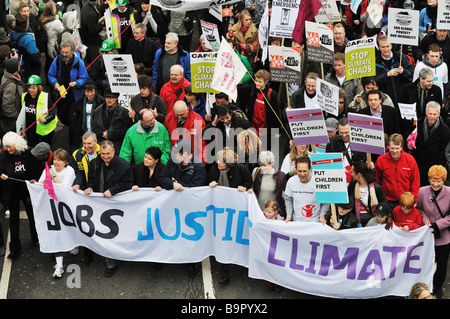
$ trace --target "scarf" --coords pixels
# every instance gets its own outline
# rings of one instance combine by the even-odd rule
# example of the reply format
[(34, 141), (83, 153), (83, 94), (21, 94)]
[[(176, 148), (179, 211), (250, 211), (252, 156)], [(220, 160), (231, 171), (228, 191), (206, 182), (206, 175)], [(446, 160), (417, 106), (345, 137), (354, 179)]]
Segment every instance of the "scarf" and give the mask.
[(229, 167), (225, 168), (227, 169), (220, 170), (220, 175), (218, 181), (219, 186), (221, 186), (228, 187), (229, 185), (228, 177), (227, 174), (229, 170)]
[(431, 127), (431, 131), (430, 129), (427, 118), (425, 118), (424, 121), (424, 141), (426, 142), (428, 138), (429, 138), (434, 131), (436, 131), (439, 126), (440, 123), (439, 118)]
[[(358, 221), (358, 227), (361, 227), (360, 218), (360, 203), (361, 205), (360, 198), (360, 186), (359, 182), (356, 182), (354, 191), (355, 203), (356, 216)], [(371, 209), (372, 215), (374, 215), (373, 213), (378, 203), (378, 202), (375, 190), (374, 183), (368, 184), (369, 188), (369, 194), (370, 202), (369, 204)]]
[(429, 18), (430, 18), (432, 22), (431, 23), (431, 29), (435, 29), (436, 25), (437, 15), (437, 5), (433, 6), (426, 5), (426, 13), (428, 17)]

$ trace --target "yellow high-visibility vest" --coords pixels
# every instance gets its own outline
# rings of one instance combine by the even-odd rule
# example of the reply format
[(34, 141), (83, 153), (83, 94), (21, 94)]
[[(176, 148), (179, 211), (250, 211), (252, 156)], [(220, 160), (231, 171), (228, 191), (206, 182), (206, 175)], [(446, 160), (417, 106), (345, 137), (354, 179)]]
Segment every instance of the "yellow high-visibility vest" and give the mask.
[[(42, 136), (44, 136), (50, 133), (56, 128), (58, 120), (56, 114), (55, 117), (51, 122), (47, 123), (39, 123), (37, 120), (42, 116), (47, 117), (49, 114), (45, 114), (48, 110), (48, 92), (41, 92), (38, 98), (36, 109), (36, 133)], [(21, 102), (22, 100), (22, 107), (25, 107), (24, 103), (25, 95), (28, 94), (23, 92)]]

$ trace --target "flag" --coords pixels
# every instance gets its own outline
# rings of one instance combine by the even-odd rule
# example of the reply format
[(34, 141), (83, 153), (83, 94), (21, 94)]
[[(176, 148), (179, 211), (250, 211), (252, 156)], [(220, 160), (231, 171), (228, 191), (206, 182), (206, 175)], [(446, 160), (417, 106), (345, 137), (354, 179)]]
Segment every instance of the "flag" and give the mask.
[(302, 0), (299, 7), (299, 11), (292, 36), (293, 40), (300, 44), (302, 43), (303, 34), (305, 26), (305, 21), (311, 21), (317, 14), (319, 10), (322, 6), (322, 3), (318, 0)]
[(47, 162), (45, 164), (45, 172), (44, 189), (48, 189), (48, 194), (52, 199), (57, 200), (57, 197), (54, 191), (53, 183), (52, 180), (49, 168)]
[(264, 64), (268, 56), (268, 48), (269, 26), (269, 20), (268, 1), (266, 1), (264, 14), (263, 15), (261, 19), (260, 24), (258, 28), (258, 33), (259, 43), (262, 49), (262, 53), (261, 60)]
[(228, 95), (232, 100), (236, 102), (238, 93), (237, 90), (237, 86), (247, 72), (246, 68), (236, 53), (231, 47), (223, 36), (218, 53), (216, 63), (215, 65), (213, 78), (211, 84), (211, 88)]

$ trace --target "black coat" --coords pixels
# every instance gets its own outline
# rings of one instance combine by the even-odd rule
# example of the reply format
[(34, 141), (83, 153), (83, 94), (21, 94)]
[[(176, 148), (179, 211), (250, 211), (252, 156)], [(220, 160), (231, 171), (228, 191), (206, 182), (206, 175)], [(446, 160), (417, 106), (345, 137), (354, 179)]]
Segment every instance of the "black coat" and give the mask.
[(189, 162), (187, 166), (184, 166), (176, 163), (170, 158), (165, 166), (161, 172), (159, 179), (160, 184), (164, 189), (169, 190), (173, 189), (173, 178), (184, 187), (191, 187), (206, 186), (206, 171), (204, 166), (201, 160), (192, 158), (192, 161)]
[(426, 119), (425, 119), (418, 122), (417, 130), (416, 147), (413, 151), (413, 155), (416, 160), (419, 169), (421, 186), (425, 186), (428, 185), (428, 170), (433, 165), (441, 165), (446, 167), (445, 149), (450, 140), (450, 128), (442, 121), (440, 121), (438, 128), (433, 132), (425, 142), (424, 127)]
[(109, 171), (104, 181), (104, 189), (100, 190), (101, 179), (103, 178), (102, 167), (104, 163), (100, 156), (97, 157), (91, 162), (88, 175), (87, 188), (92, 188), (94, 192), (102, 192), (109, 190), (112, 195), (131, 189), (134, 181), (132, 168), (128, 162), (116, 155), (115, 155), (109, 165)]
[[(381, 105), (381, 109), (383, 122), (383, 131), (389, 136), (394, 133), (401, 133), (400, 121), (400, 117), (399, 113), (396, 108), (390, 107), (392, 106)], [(371, 116), (371, 111), (370, 107), (366, 107), (357, 112), (360, 114), (367, 115)]]
[[(19, 155), (11, 155), (4, 149), (0, 154), (0, 175), (4, 174), (9, 177), (25, 181), (26, 180), (38, 180), (42, 172), (41, 167), (36, 159), (28, 149)], [(2, 202), (6, 202), (13, 198), (17, 198), (29, 196), (28, 190), (26, 184), (23, 182), (16, 181), (11, 179), (4, 180), (6, 181), (1, 180), (2, 185), (1, 188), (1, 198)]]
[[(334, 135), (330, 140), (326, 147), (326, 152), (329, 153), (343, 153), (345, 157), (346, 149), (345, 144), (339, 135)], [(351, 166), (353, 162), (362, 161), (366, 161), (366, 153), (361, 152), (357, 151), (351, 151), (351, 159), (349, 162)]]
[[(248, 189), (252, 188), (252, 179), (251, 174), (247, 167), (242, 164), (237, 163), (229, 169), (227, 173), (228, 180), (229, 184), (229, 187), (233, 188), (237, 188), (238, 186), (242, 186)], [(207, 176), (207, 182), (208, 184), (214, 181), (219, 182), (220, 171), (218, 168), (217, 163), (213, 163), (215, 164), (209, 169)]]

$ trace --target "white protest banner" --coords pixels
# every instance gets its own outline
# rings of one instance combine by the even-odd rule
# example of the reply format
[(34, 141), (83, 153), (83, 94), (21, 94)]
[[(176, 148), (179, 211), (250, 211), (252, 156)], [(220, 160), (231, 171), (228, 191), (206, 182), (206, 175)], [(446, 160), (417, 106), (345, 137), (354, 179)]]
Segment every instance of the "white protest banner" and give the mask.
[(322, 111), (320, 108), (304, 108), (302, 109), (286, 109), (286, 112), (293, 139), (295, 145), (309, 145), (313, 144), (329, 143), (329, 139)]
[(269, 28), (269, 18), (268, 3), (266, 0), (265, 9), (265, 10), (261, 18), (260, 24), (258, 28), (258, 39), (260, 46), (262, 50), (261, 59), (264, 63), (266, 60), (268, 56), (268, 52)]
[(446, 30), (450, 29), (450, 0), (439, 0), (437, 6), (437, 16), (436, 25), (437, 29), (441, 29)]
[(246, 73), (247, 69), (235, 52), (228, 43), (223, 36), (217, 57), (214, 74), (212, 79), (211, 88), (228, 95), (233, 101), (237, 101), (237, 86)]
[(133, 94), (139, 94), (140, 92), (133, 60), (132, 55), (128, 54), (106, 54), (102, 55), (104, 62), (110, 86), (112, 92), (116, 93)]
[(357, 14), (358, 10), (359, 7), (362, 1), (363, 0), (351, 0), (350, 4), (350, 8), (353, 13)]
[(215, 68), (218, 52), (190, 52), (191, 78), (191, 86), (192, 92), (202, 92), (217, 93), (217, 91), (211, 88), (211, 83), (213, 76)]
[(351, 150), (381, 155), (385, 154), (385, 146), (384, 139), (383, 122), (382, 118), (379, 118), (371, 116), (353, 113), (349, 113), (348, 116), (350, 136)]
[(367, 26), (370, 27), (375, 27), (381, 20), (383, 16), (384, 1), (382, 0), (371, 0), (367, 8), (367, 12), (369, 16), (369, 21), (367, 22)]
[(388, 41), (393, 44), (403, 44), (408, 45), (417, 46), (419, 41), (419, 11), (415, 10), (411, 10), (394, 8), (390, 7), (388, 10)]
[(163, 9), (175, 11), (192, 11), (197, 10), (206, 9), (210, 7), (221, 5), (227, 5), (242, 1), (240, 0), (150, 0), (150, 4), (160, 7)]
[(424, 282), (431, 288), (434, 269), (434, 238), (430, 227), (426, 226), (412, 231), (404, 231), (397, 228), (387, 230), (382, 226), (366, 227), (334, 231), (330, 226), (319, 223), (272, 221), (264, 220), (253, 225), (250, 235), (249, 277), (264, 280), (301, 292), (324, 297), (362, 299), (389, 296), (408, 296), (411, 288), (417, 282)]
[(317, 86), (316, 92), (317, 96), (317, 101), (322, 110), (333, 115), (338, 116), (339, 112), (339, 87), (321, 79), (317, 78), (316, 86)]
[(200, 20), (201, 27), (202, 29), (202, 33), (205, 37), (206, 46), (214, 51), (218, 51), (218, 50), (220, 46), (220, 38), (217, 25), (206, 21)]
[(311, 153), (310, 155), (312, 167), (312, 177), (315, 183), (315, 187), (316, 201), (319, 203), (348, 203), (348, 199), (346, 177), (343, 162), (343, 153)]
[(376, 75), (376, 58), (375, 49), (376, 39), (376, 35), (372, 37), (353, 40), (348, 42), (345, 51), (345, 61), (346, 79), (348, 80)]
[(270, 21), (269, 37), (273, 37), (292, 38), (292, 34), (294, 30), (296, 21), (298, 14), (300, 4), (300, 0), (273, 0), (272, 5), (272, 12)]
[(235, 189), (222, 187), (210, 188), (209, 186), (185, 189), (181, 192), (149, 189), (119, 193), (109, 199), (103, 198), (101, 193), (94, 193), (88, 196), (81, 193), (75, 194), (70, 188), (54, 185), (58, 201), (51, 199), (42, 184), (27, 184), (35, 213), (36, 227), (39, 237), (41, 252), (52, 253), (60, 251), (67, 251), (77, 246), (84, 246), (103, 256), (120, 260), (147, 261), (173, 263), (198, 262), (213, 254), (220, 262), (248, 266), (248, 246), (250, 215), (254, 216), (253, 223), (264, 217), (255, 196)]
[(301, 58), (299, 53), (296, 49), (288, 47), (276, 46), (269, 46), (270, 73), (271, 77), (271, 81), (280, 82), (296, 83), (300, 82), (301, 78), (300, 61)]
[(308, 21), (305, 21), (306, 42), (307, 54), (307, 60), (318, 62), (322, 62), (328, 64), (334, 64), (334, 42), (333, 31), (332, 26), (312, 22)]
[(337, 22), (341, 21), (341, 19), (337, 5), (335, 0), (320, 0), (321, 4), (322, 2), (322, 7), (320, 8), (318, 13), (315, 18), (315, 22), (320, 23), (324, 23)]
[(411, 104), (399, 103), (398, 103), (401, 115), (401, 119), (402, 118), (409, 120), (417, 120), (416, 103)]

